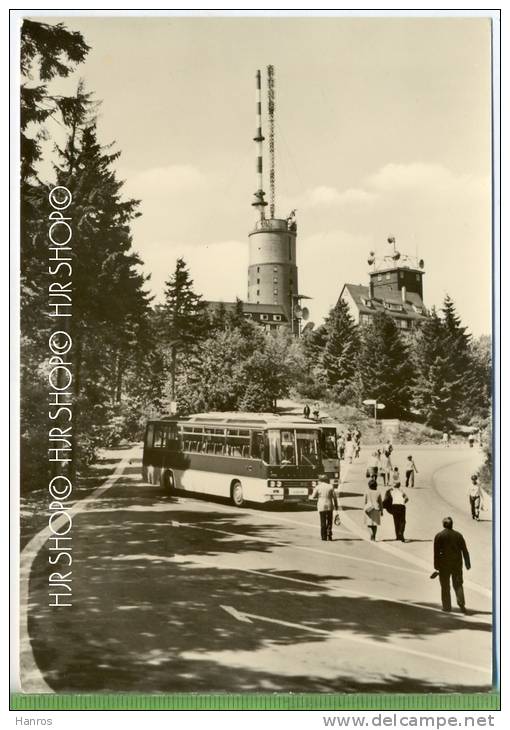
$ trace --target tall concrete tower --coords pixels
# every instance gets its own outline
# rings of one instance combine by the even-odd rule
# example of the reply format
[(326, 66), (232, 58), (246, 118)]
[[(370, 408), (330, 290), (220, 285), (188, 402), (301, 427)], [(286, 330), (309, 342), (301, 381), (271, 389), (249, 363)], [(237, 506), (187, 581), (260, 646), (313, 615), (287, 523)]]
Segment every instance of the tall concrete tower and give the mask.
[(269, 305), (281, 305), (284, 309), (292, 331), (298, 334), (299, 324), (297, 316), (299, 312), (298, 273), (296, 257), (296, 243), (297, 227), (294, 210), (287, 219), (277, 218), (275, 214), (274, 114), (274, 68), (268, 66), (268, 108), (269, 130), (270, 172), (270, 218), (265, 217), (266, 202), (263, 187), (262, 144), (265, 139), (262, 134), (261, 75), (257, 70), (257, 132), (254, 140), (257, 144), (257, 163), (258, 185), (253, 205), (258, 212), (258, 219), (249, 236), (248, 302)]

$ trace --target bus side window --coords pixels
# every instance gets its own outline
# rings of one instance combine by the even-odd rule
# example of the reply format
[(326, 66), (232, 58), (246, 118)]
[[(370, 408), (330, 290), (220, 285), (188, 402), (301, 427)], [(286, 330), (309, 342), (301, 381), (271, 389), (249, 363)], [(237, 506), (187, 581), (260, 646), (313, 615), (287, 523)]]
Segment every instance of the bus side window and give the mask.
[(264, 433), (261, 431), (251, 431), (251, 458), (256, 459), (263, 459), (264, 443)]

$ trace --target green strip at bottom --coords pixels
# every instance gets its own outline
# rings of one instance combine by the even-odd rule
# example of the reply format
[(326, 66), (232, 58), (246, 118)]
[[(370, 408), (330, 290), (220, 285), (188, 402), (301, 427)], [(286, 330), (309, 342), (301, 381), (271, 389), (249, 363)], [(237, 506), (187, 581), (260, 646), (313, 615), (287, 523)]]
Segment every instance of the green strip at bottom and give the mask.
[(419, 711), (433, 710), (444, 711), (484, 711), (500, 709), (500, 695), (495, 693), (450, 694), (279, 694), (167, 694), (155, 695), (131, 694), (11, 694), (11, 710), (105, 710), (125, 710), (162, 711), (167, 710), (216, 711), (263, 710), (270, 711), (307, 711), (311, 710), (334, 711), (342, 710), (357, 711), (387, 711), (396, 710)]

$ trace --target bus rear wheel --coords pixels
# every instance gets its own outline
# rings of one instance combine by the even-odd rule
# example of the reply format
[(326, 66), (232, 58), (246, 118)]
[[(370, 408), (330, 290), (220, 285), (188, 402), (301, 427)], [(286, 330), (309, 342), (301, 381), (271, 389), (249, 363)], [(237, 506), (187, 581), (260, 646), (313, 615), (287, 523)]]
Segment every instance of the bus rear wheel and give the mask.
[(231, 491), (231, 497), (232, 501), (235, 506), (239, 507), (243, 506), (244, 502), (243, 490), (242, 485), (240, 481), (236, 481), (232, 484)]
[(162, 481), (163, 487), (167, 492), (171, 492), (175, 491), (175, 482), (174, 478), (173, 473), (169, 471), (165, 471), (163, 475)]

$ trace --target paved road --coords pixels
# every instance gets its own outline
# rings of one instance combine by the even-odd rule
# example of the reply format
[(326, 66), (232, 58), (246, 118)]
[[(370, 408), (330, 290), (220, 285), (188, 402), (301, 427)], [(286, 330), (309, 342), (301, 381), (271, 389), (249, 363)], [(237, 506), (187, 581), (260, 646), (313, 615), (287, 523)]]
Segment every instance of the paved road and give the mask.
[[(394, 542), (391, 518), (385, 517), (377, 544), (368, 542), (362, 511), (367, 449), (346, 473), (342, 490), (343, 524), (330, 544), (319, 541), (317, 514), (311, 505), (283, 509), (235, 508), (223, 501), (187, 496), (169, 497), (159, 488), (141, 484), (139, 462), (130, 464), (115, 485), (90, 501), (74, 522), (73, 608), (47, 608), (47, 554), (44, 548), (35, 554), (30, 573), (28, 625), (35, 664), (47, 685), (56, 691), (202, 692), (207, 691), (433, 692), (484, 691), (491, 686), (491, 512), (481, 513), (487, 521), (474, 523), (469, 516), (466, 491), (469, 475), (481, 457), (468, 449), (412, 448), (420, 474), (410, 495), (406, 544)], [(445, 514), (452, 514), (456, 525), (466, 536), (474, 568), (464, 576), (470, 616), (441, 613), (438, 582), (430, 580), (432, 540)], [(403, 467), (407, 449), (396, 449), (394, 460)]]

